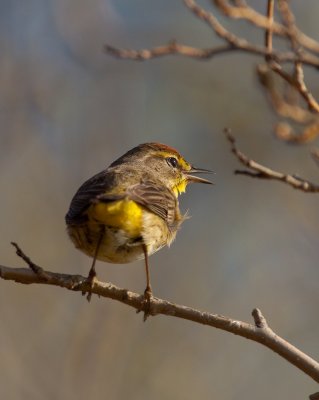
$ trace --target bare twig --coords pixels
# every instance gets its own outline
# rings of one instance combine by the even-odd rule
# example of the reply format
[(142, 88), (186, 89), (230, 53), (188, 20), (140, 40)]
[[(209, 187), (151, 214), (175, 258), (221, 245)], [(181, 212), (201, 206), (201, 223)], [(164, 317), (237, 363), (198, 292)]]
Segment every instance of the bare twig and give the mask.
[(297, 89), (306, 102), (310, 110), (319, 113), (319, 105), (318, 103), (312, 94), (308, 89), (305, 83), (304, 78), (304, 74), (303, 70), (302, 65), (300, 62), (296, 62), (295, 65), (295, 74), (296, 78), (295, 81), (295, 85)]
[(226, 0), (213, 0), (216, 6), (224, 15), (233, 19), (244, 19), (258, 27), (267, 30), (271, 30), (275, 34), (282, 36), (287, 36), (287, 31), (285, 27), (277, 22), (273, 23), (268, 16), (266, 17), (247, 5), (247, 3), (235, 6), (233, 6)]
[[(217, 36), (226, 41), (234, 48), (236, 49), (254, 54), (271, 56), (277, 62), (291, 61), (291, 55), (283, 54), (273, 51), (270, 55), (266, 48), (253, 45), (246, 40), (235, 35), (226, 29), (211, 12), (206, 11), (205, 9), (201, 7), (193, 0), (184, 0), (185, 5), (200, 19), (213, 29)], [(282, 34), (288, 37), (288, 31), (286, 27), (277, 23), (271, 21), (262, 15), (247, 7), (237, 7), (229, 6), (230, 9), (245, 10), (249, 9), (249, 14), (252, 15), (258, 14), (265, 23), (261, 25), (262, 28), (266, 28), (270, 30), (274, 33)], [(309, 54), (305, 53), (294, 58), (294, 62), (299, 61), (305, 64), (316, 65), (318, 61), (318, 57), (313, 56)], [(226, 6), (226, 2), (222, 1), (215, 1), (216, 5), (221, 6), (222, 4)], [(225, 13), (227, 16), (231, 17), (231, 14)], [(319, 50), (319, 43), (318, 45), (318, 52)]]
[[(270, 57), (266, 57), (269, 66), (273, 71), (279, 75), (291, 86), (297, 90), (306, 102), (310, 110), (319, 113), (319, 105), (312, 94), (308, 89), (305, 83), (302, 63), (299, 59), (294, 63), (295, 67), (293, 75), (291, 75), (284, 71), (282, 67), (278, 62), (274, 62)], [(302, 53), (297, 39), (295, 19), (287, 0), (278, 0), (279, 8), (284, 24), (287, 29), (287, 35), (290, 41), (292, 50), (295, 52), (297, 60)], [(273, 21), (274, 4), (274, 0), (268, 0), (267, 15), (270, 26)], [(272, 47), (272, 29), (267, 29), (266, 34), (265, 46), (271, 53)]]
[[(139, 50), (118, 48), (110, 45), (105, 45), (104, 50), (109, 54), (118, 58), (142, 61), (174, 54), (182, 55), (188, 57), (205, 60), (210, 59), (219, 54), (239, 51), (262, 56), (267, 56), (279, 63), (294, 63), (299, 61), (304, 64), (319, 67), (319, 58), (309, 53), (304, 53), (297, 55), (293, 52), (289, 52), (272, 50), (270, 54), (268, 49), (262, 46), (257, 46), (250, 43), (245, 39), (233, 34), (224, 27), (212, 13), (207, 11), (201, 7), (193, 0), (184, 0), (185, 5), (191, 10), (191, 12), (213, 29), (217, 36), (226, 41), (226, 45), (205, 49), (201, 49), (181, 44), (172, 39), (167, 45), (163, 45), (150, 49), (145, 49)], [(287, 30), (285, 26), (276, 24), (270, 26), (279, 26), (285, 31)], [(266, 26), (269, 27), (269, 21)]]
[(301, 133), (296, 133), (290, 124), (283, 122), (278, 122), (275, 126), (275, 132), (277, 137), (282, 140), (290, 143), (303, 144), (308, 143), (314, 140), (318, 136), (319, 132), (319, 117), (314, 122), (304, 127)]
[[(282, 66), (278, 63), (266, 57), (267, 67), (280, 76), (287, 84), (290, 96), (289, 103), (278, 90), (265, 66), (259, 65), (257, 69), (258, 77), (270, 96), (274, 110), (278, 114), (294, 121), (305, 125), (301, 133), (296, 134), (291, 125), (285, 122), (280, 122), (276, 124), (275, 132), (278, 137), (283, 140), (296, 143), (305, 143), (314, 139), (319, 134), (319, 118), (299, 105), (297, 99), (296, 92), (307, 102), (308, 109), (317, 113), (319, 112), (319, 105), (312, 94), (309, 91), (305, 83), (302, 63), (299, 61), (294, 62), (294, 71), (291, 75), (283, 70)], [(298, 57), (301, 53), (300, 46), (296, 38), (296, 34), (297, 30), (294, 16), (287, 0), (279, 0), (278, 3), (283, 22), (286, 27), (292, 49)], [(271, 30), (266, 30), (265, 45), (270, 52), (272, 48), (272, 34)], [(268, 0), (267, 15), (270, 21), (273, 20), (274, 4), (274, 0)], [(293, 104), (290, 103), (293, 99)]]
[(33, 272), (43, 280), (48, 280), (49, 278), (46, 274), (44, 270), (39, 266), (32, 262), (32, 261), (22, 250), (18, 245), (17, 243), (13, 242), (11, 242), (12, 246), (16, 249), (16, 253), (18, 257), (22, 258), (25, 263), (28, 264), (28, 265)]
[(303, 64), (319, 68), (319, 57), (315, 57), (310, 55), (304, 54), (298, 57), (292, 52), (282, 52), (273, 50), (270, 54), (265, 47), (252, 45), (244, 39), (239, 39), (240, 41), (235, 44), (228, 44), (205, 49), (196, 48), (178, 43), (175, 41), (170, 41), (167, 45), (163, 45), (148, 49), (139, 49), (141, 50), (120, 48), (106, 44), (104, 47), (104, 51), (111, 56), (122, 59), (126, 59), (136, 61), (146, 61), (151, 59), (163, 57), (171, 55), (179, 55), (200, 60), (208, 60), (220, 54), (224, 54), (241, 51), (242, 52), (262, 56), (268, 56), (272, 59), (280, 63), (294, 63), (298, 61), (302, 62)]
[[(257, 27), (264, 29), (271, 29), (273, 33), (277, 35), (286, 37), (290, 35), (290, 33), (286, 27), (276, 22), (274, 23), (270, 23), (269, 18), (257, 12), (246, 4), (242, 3), (241, 5), (235, 6), (231, 6), (227, 0), (214, 0), (215, 5), (228, 17), (235, 19), (244, 19), (251, 23)], [(319, 52), (319, 43), (315, 40), (302, 32), (295, 26), (294, 35), (298, 43), (304, 47), (314, 52)]]
[(120, 58), (141, 61), (157, 58), (165, 56), (177, 54), (191, 58), (202, 59), (209, 59), (219, 54), (226, 53), (234, 50), (233, 46), (227, 45), (217, 46), (217, 47), (205, 49), (196, 48), (189, 46), (181, 44), (174, 40), (172, 40), (166, 45), (155, 47), (151, 49), (134, 50), (132, 49), (123, 49), (117, 48), (113, 46), (107, 45), (104, 46), (104, 50), (109, 54), (115, 57)]
[(291, 125), (285, 122), (277, 122), (275, 129), (276, 135), (282, 140), (293, 143), (306, 143), (315, 139), (319, 133), (319, 116), (313, 113), (298, 104), (295, 98), (293, 98), (293, 104), (291, 101), (291, 96), (293, 89), (298, 95), (298, 99), (300, 95), (295, 86), (287, 85), (287, 89), (289, 89), (290, 96), (289, 100), (283, 93), (284, 91), (274, 78), (274, 73), (268, 64), (259, 64), (256, 70), (259, 81), (265, 89), (271, 103), (272, 107), (277, 114), (282, 117), (287, 118), (295, 122), (301, 126), (301, 133), (296, 133)]
[(279, 75), (292, 86), (295, 87), (300, 94), (306, 102), (310, 110), (314, 111), (319, 114), (319, 105), (313, 96), (309, 91), (306, 86), (304, 80), (304, 76), (301, 62), (295, 62), (295, 72), (294, 76), (289, 75), (288, 73), (284, 71), (281, 65), (275, 62), (271, 62), (270, 65), (271, 69)]
[[(221, 315), (200, 311), (193, 308), (182, 305), (175, 304), (152, 296), (149, 313), (154, 316), (158, 314), (166, 315), (184, 319), (223, 330), (259, 343), (267, 347), (272, 350), (319, 383), (319, 363), (273, 332), (267, 323), (260, 310), (254, 309), (252, 313), (255, 321), (255, 325), (229, 318)], [(19, 251), (18, 255), (30, 266), (30, 269), (20, 268), (12, 268), (4, 266), (0, 266), (0, 278), (7, 280), (12, 280), (19, 283), (26, 284), (43, 284), (59, 286), (71, 290), (85, 292), (92, 292), (102, 297), (109, 298), (119, 301), (140, 311), (145, 305), (144, 296), (116, 286), (110, 283), (104, 283), (96, 280), (93, 288), (88, 280), (82, 276), (56, 273), (45, 271), (40, 267), (42, 272), (46, 275), (34, 271), (30, 264), (35, 265), (22, 251), (17, 245), (16, 247)]]
[(257, 76), (260, 82), (265, 89), (270, 101), (273, 108), (279, 116), (290, 119), (301, 124), (307, 124), (313, 121), (314, 115), (307, 110), (301, 107), (296, 104), (292, 104), (285, 99), (283, 94), (284, 90), (281, 90), (280, 86), (274, 78), (276, 76), (272, 72), (271, 68), (269, 68), (268, 64), (258, 64), (256, 70)]
[[(269, 23), (269, 27), (267, 30), (266, 28), (265, 37), (265, 46), (268, 52), (271, 53), (272, 51), (273, 46), (272, 43), (272, 31), (270, 28), (272, 26), (274, 18), (273, 19), (274, 13), (274, 0), (268, 0), (267, 7), (267, 15)], [(266, 56), (266, 60), (267, 62), (267, 58)]]
[[(243, 1), (232, 2), (235, 6), (224, 0), (214, 0), (216, 6), (227, 16), (231, 18), (243, 18), (265, 30), (265, 46), (257, 46), (227, 30), (212, 12), (209, 12), (200, 6), (193, 0), (184, 0), (185, 5), (194, 15), (208, 25), (220, 39), (227, 43), (223, 45), (204, 49), (183, 45), (172, 39), (168, 44), (149, 49), (138, 50), (118, 48), (108, 45), (104, 47), (106, 53), (118, 58), (142, 61), (170, 55), (180, 55), (200, 60), (207, 60), (221, 54), (239, 51), (264, 57), (269, 68), (286, 82), (291, 94), (293, 89), (304, 99), (310, 111), (319, 113), (319, 104), (307, 87), (304, 80), (303, 65), (311, 65), (319, 68), (319, 57), (313, 55), (308, 52), (302, 51), (301, 46), (305, 39), (309, 45), (309, 38), (302, 36), (296, 25), (294, 16), (286, 0), (279, 0), (279, 9), (283, 20), (283, 24), (274, 21), (274, 0), (267, 0), (267, 15), (263, 16), (250, 7)], [(277, 134), (281, 139), (301, 143), (311, 140), (318, 134), (317, 121), (305, 127), (303, 134), (296, 134), (292, 132), (292, 127), (285, 123), (278, 123), (276, 130)], [(283, 113), (290, 114), (290, 118), (297, 122), (300, 115), (305, 114), (305, 110), (297, 104), (292, 105), (283, 100), (279, 103), (281, 108), (274, 108), (278, 114)], [(289, 39), (292, 51), (279, 51), (273, 48), (273, 34), (277, 34)], [(294, 73), (290, 74), (283, 69), (283, 63), (294, 63)], [(316, 47), (319, 43), (310, 40), (311, 48)]]
[(291, 10), (289, 3), (287, 0), (278, 0), (277, 4), (284, 24), (287, 28), (287, 35), (291, 43), (291, 48), (296, 52), (299, 50), (300, 46), (296, 38), (296, 33), (297, 29), (294, 15)]
[(230, 133), (230, 129), (225, 129), (224, 131), (227, 139), (231, 146), (231, 150), (240, 162), (249, 169), (243, 170), (235, 170), (236, 174), (246, 175), (255, 178), (263, 179), (276, 180), (284, 182), (296, 189), (309, 193), (315, 193), (319, 192), (319, 185), (314, 184), (306, 180), (295, 175), (291, 175), (282, 173), (269, 168), (264, 166), (249, 158), (236, 147), (235, 139)]

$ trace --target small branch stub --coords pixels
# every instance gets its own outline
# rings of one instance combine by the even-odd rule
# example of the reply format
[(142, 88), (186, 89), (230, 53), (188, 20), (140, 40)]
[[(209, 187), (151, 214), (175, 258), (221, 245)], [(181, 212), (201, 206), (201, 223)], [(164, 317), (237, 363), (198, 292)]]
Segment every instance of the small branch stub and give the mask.
[(254, 308), (252, 312), (252, 315), (254, 319), (255, 324), (257, 328), (268, 328), (268, 326), (267, 322), (265, 318), (261, 312), (258, 308)]

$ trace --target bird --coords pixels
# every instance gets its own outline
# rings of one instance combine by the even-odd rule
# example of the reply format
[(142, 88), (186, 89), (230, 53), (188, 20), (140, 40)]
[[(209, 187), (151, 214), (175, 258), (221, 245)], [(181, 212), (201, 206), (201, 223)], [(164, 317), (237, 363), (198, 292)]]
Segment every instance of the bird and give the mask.
[[(149, 304), (153, 294), (151, 284), (148, 257), (163, 247), (171, 245), (182, 223), (187, 217), (180, 212), (178, 197), (184, 192), (189, 183), (196, 183), (213, 184), (210, 180), (202, 178), (197, 174), (213, 172), (206, 169), (194, 167), (175, 149), (167, 145), (153, 142), (141, 144), (131, 149), (112, 163), (106, 169), (95, 175), (83, 183), (72, 198), (69, 209), (65, 217), (68, 234), (75, 247), (93, 259), (90, 271), (87, 278), (92, 289), (97, 278), (95, 266), (97, 260), (118, 264), (128, 263), (144, 258), (146, 277), (146, 288), (144, 292), (145, 303)], [(87, 299), (90, 300), (92, 292), (89, 292)]]

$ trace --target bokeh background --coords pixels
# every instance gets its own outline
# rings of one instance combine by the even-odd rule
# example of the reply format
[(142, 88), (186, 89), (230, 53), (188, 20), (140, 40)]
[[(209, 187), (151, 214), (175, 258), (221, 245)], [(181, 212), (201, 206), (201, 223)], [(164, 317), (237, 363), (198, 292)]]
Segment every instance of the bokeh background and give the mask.
[[(154, 295), (182, 304), (248, 321), (253, 307), (260, 306), (275, 331), (315, 358), (319, 358), (318, 292), (319, 287), (318, 246), (318, 195), (303, 194), (281, 183), (254, 180), (232, 175), (237, 164), (221, 131), (226, 126), (231, 127), (242, 149), (256, 159), (274, 168), (319, 181), (318, 169), (309, 156), (310, 146), (292, 146), (279, 142), (271, 133), (276, 120), (252, 72), (258, 59), (237, 53), (205, 62), (173, 57), (146, 62), (120, 61), (102, 53), (105, 42), (122, 47), (142, 48), (155, 46), (174, 38), (194, 46), (207, 47), (218, 43), (210, 30), (198, 20), (178, 0), (46, 0), (0, 0), (0, 109), (1, 265), (22, 266), (9, 242), (15, 240), (40, 265), (52, 271), (87, 274), (92, 261), (76, 250), (66, 235), (64, 217), (73, 194), (83, 181), (110, 164), (113, 160), (138, 143), (155, 140), (174, 146), (193, 163), (216, 171), (214, 187), (193, 185), (181, 199), (181, 207), (193, 216), (184, 225), (172, 247), (161, 251), (150, 259)], [(2, 281), (0, 293), (0, 398), (5, 399), (154, 399), (280, 399), (302, 399), (319, 389), (312, 380), (267, 349), (236, 336), (181, 320), (159, 316), (145, 322), (132, 309), (114, 301), (93, 297), (90, 304), (79, 294), (57, 288), (37, 285), (28, 286)], [(139, 292), (144, 291), (145, 281), (143, 262), (126, 265), (97, 264), (99, 278)], [(318, 38), (319, 2), (294, 0), (292, 4), (300, 25), (308, 34)], [(263, 36), (240, 21), (232, 24), (234, 31), (259, 41)], [(311, 70), (308, 81), (318, 98), (318, 76)], [(263, 10), (266, 2), (251, 2)]]

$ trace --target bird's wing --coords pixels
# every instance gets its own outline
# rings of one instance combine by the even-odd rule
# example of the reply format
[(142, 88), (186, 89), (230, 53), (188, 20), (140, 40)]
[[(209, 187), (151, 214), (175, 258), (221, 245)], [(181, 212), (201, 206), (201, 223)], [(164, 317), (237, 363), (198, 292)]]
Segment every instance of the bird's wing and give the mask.
[(99, 197), (103, 196), (103, 201), (113, 201), (118, 200), (125, 197), (125, 195), (106, 195), (104, 194), (114, 186), (115, 173), (110, 171), (105, 170), (99, 173), (86, 181), (82, 185), (78, 190), (74, 196), (71, 202), (69, 210), (65, 218), (67, 224), (77, 224), (81, 223), (86, 220), (85, 212), (90, 205), (95, 202), (100, 201)]
[(175, 221), (176, 209), (176, 199), (173, 193), (163, 185), (158, 185), (151, 181), (146, 181), (139, 184), (132, 186), (127, 189), (127, 194), (130, 199), (141, 205), (147, 209), (160, 217), (167, 222), (168, 226), (173, 225)]

